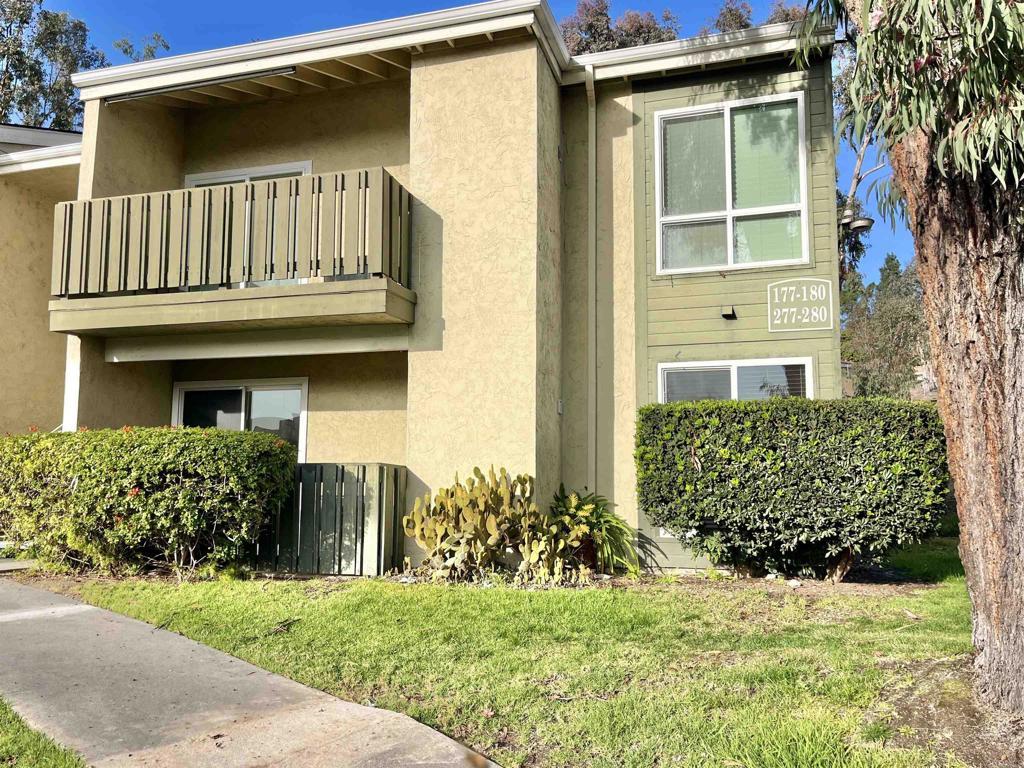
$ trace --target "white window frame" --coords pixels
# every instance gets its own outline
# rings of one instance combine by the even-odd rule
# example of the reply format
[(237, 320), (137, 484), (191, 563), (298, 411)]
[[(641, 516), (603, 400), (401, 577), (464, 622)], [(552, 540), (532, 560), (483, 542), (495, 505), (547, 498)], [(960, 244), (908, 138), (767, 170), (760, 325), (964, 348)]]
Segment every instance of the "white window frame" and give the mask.
[(191, 188), (219, 184), (230, 184), (250, 181), (253, 176), (284, 176), (290, 174), (297, 176), (312, 175), (312, 160), (306, 160), (287, 163), (258, 166), (210, 172), (191, 174), (185, 175), (185, 188)]
[[(805, 101), (805, 92), (799, 90), (766, 96), (720, 102), (706, 105), (657, 111), (654, 115), (656, 129), (654, 150), (655, 180), (656, 269), (656, 275), (673, 275), (767, 268), (810, 263), (809, 215), (809, 193), (807, 167), (807, 143)], [(799, 161), (801, 199), (798, 203), (737, 209), (733, 209), (733, 185), (731, 113), (733, 109), (776, 102), (795, 101), (797, 106)], [(667, 121), (677, 118), (722, 113), (724, 118), (725, 148), (726, 209), (719, 211), (677, 215), (665, 215), (663, 202), (664, 180), (663, 156), (664, 126)], [(736, 217), (743, 219), (774, 214), (800, 213), (801, 228), (801, 258), (742, 264), (734, 264), (734, 225)], [(726, 224), (727, 264), (718, 266), (665, 268), (663, 260), (663, 225), (675, 223), (692, 223), (724, 220)]]
[(248, 379), (198, 381), (175, 381), (173, 386), (172, 401), (172, 426), (181, 426), (183, 413), (183, 394), (188, 391), (237, 389), (243, 392), (243, 404), (241, 415), (240, 431), (245, 431), (245, 392), (256, 390), (300, 389), (300, 410), (298, 460), (301, 463), (305, 461), (306, 452), (307, 430), (308, 377), (290, 378)]
[(658, 378), (658, 387), (657, 398), (659, 403), (665, 403), (666, 383), (666, 372), (682, 370), (730, 369), (730, 399), (734, 401), (738, 400), (738, 368), (773, 365), (801, 365), (805, 366), (806, 399), (814, 399), (813, 357), (791, 357), (783, 358), (741, 359), (707, 361), (659, 363), (657, 368)]

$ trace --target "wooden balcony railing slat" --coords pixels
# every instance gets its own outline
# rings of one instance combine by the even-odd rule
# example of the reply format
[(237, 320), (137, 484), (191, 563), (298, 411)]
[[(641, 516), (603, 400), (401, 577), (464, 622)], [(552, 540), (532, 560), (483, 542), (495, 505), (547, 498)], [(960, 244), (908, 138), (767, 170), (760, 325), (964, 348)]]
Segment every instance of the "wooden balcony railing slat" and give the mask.
[(113, 199), (109, 201), (107, 234), (105, 246), (106, 274), (102, 289), (107, 292), (115, 292), (123, 290), (124, 242), (124, 235), (123, 226), (126, 201), (121, 199)]
[(67, 293), (67, 284), (65, 280), (65, 266), (68, 261), (67, 251), (69, 238), (67, 228), (69, 217), (73, 208), (66, 205), (56, 207), (53, 228), (53, 241), (54, 255), (51, 267), (51, 295), (62, 295)]
[(366, 247), (365, 251), (367, 259), (367, 270), (370, 274), (383, 272), (383, 214), (384, 206), (383, 169), (375, 169), (368, 172), (368, 182), (366, 195), (367, 205)]
[(270, 244), (268, 208), (269, 204), (270, 186), (268, 182), (257, 182), (252, 185), (250, 193), (252, 201), (251, 205), (250, 216), (253, 222), (251, 235), (252, 245), (250, 250), (248, 266), (249, 270), (248, 280), (255, 281), (261, 281), (267, 279), (267, 268)]
[(316, 267), (320, 274), (337, 274), (338, 264), (337, 245), (340, 241), (340, 209), (338, 204), (339, 196), (339, 174), (328, 174), (319, 177), (319, 212), (317, 232), (317, 244)]
[(313, 273), (311, 269), (311, 263), (313, 256), (313, 240), (314, 208), (317, 201), (314, 196), (314, 176), (304, 176), (295, 180), (295, 185), (297, 192), (295, 199), (296, 214), (295, 218), (296, 234), (294, 242), (295, 278), (309, 278)]
[(361, 265), (360, 237), (361, 229), (360, 225), (362, 186), (360, 173), (351, 172), (343, 175), (342, 185), (343, 189), (342, 244), (342, 251), (337, 273), (342, 275), (359, 273)]

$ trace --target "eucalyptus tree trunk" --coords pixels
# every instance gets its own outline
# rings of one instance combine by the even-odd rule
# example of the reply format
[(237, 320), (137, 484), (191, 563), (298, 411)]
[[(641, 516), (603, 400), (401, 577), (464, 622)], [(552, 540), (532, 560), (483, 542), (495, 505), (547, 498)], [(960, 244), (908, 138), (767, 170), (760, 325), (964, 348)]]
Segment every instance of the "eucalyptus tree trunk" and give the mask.
[(934, 146), (923, 133), (905, 140), (891, 152), (894, 179), (907, 199), (909, 224), (914, 238), (933, 358), (939, 384), (939, 407), (945, 423), (949, 461), (960, 521), (960, 549), (972, 605), (978, 692), (989, 702), (1016, 715), (1024, 715), (1024, 267), (1024, 239), (1003, 212), (1015, 196), (991, 183), (945, 178), (933, 170)]

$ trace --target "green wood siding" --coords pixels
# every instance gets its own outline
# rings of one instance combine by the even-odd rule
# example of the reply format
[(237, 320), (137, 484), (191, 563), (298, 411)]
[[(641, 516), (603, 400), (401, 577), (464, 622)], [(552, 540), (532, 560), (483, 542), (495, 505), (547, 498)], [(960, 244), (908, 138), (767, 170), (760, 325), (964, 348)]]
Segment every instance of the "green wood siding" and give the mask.
[[(657, 365), (664, 362), (794, 357), (812, 357), (813, 394), (817, 398), (841, 397), (838, 309), (838, 254), (835, 199), (835, 167), (830, 60), (824, 60), (801, 72), (786, 62), (679, 78), (637, 82), (633, 100), (639, 123), (635, 141), (637, 361), (638, 404), (643, 405), (657, 400)], [(665, 276), (656, 274), (655, 112), (804, 90), (806, 115), (809, 263), (776, 267)], [(776, 281), (801, 277), (824, 278), (832, 283), (833, 329), (768, 332), (768, 285)], [(654, 560), (664, 566), (692, 567), (706, 566), (672, 538), (662, 537), (646, 523), (641, 510), (641, 526), (655, 549)], [(722, 318), (722, 306), (735, 307), (736, 319)]]

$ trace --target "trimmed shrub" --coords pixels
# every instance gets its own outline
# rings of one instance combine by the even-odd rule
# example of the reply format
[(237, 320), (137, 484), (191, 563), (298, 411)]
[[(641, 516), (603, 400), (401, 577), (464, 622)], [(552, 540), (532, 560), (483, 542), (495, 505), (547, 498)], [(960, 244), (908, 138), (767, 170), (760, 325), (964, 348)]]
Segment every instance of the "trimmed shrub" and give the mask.
[(54, 569), (99, 569), (117, 572), (133, 572), (153, 568), (169, 568), (181, 574), (201, 569), (215, 569), (239, 558), (245, 547), (255, 541), (264, 517), (286, 498), (293, 482), (296, 451), (291, 445), (271, 434), (204, 429), (127, 427), (121, 430), (84, 431), (77, 433), (8, 436), (0, 439), (0, 506), (9, 514), (9, 534), (15, 542), (31, 543), (39, 559)]
[(872, 399), (817, 401), (793, 398), (776, 398), (757, 402), (706, 401), (647, 406), (639, 413), (636, 450), (639, 502), (652, 524), (669, 530), (715, 562), (752, 569), (842, 578), (856, 558), (872, 559), (933, 534), (946, 509), (948, 479), (943, 428), (934, 404)]

